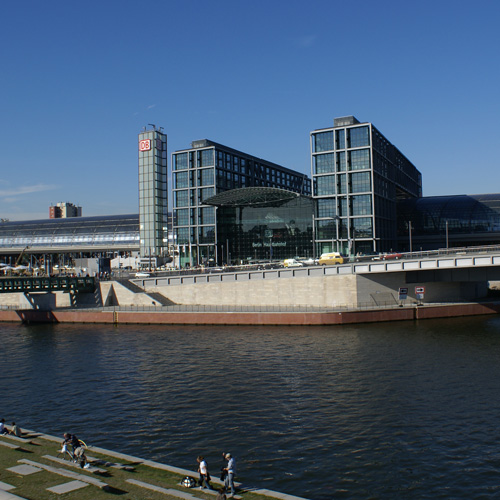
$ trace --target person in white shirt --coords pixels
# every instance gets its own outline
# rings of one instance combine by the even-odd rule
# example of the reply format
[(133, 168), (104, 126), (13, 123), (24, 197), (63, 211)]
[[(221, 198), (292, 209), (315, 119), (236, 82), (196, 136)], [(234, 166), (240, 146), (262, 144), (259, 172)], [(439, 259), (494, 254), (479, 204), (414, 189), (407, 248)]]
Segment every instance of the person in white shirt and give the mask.
[(199, 484), (200, 488), (207, 488), (213, 491), (213, 488), (210, 483), (211, 478), (208, 469), (207, 463), (203, 456), (198, 456), (197, 461), (199, 465), (198, 469), (199, 475)]

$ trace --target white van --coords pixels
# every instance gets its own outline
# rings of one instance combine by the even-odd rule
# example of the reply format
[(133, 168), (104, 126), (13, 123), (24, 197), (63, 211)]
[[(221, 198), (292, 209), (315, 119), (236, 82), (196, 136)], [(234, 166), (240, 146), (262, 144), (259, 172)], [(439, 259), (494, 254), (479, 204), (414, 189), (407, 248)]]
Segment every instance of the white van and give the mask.
[(286, 267), (303, 267), (303, 263), (298, 261), (298, 260), (291, 258), (293, 259), (285, 259), (283, 264), (285, 268)]

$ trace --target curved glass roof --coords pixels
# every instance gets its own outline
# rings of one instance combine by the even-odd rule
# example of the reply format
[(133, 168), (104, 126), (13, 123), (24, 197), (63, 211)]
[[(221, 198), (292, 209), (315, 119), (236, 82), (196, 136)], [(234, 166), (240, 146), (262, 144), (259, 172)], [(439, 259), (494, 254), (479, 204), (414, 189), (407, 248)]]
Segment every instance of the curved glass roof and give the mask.
[(299, 197), (309, 198), (311, 197), (283, 189), (266, 187), (246, 187), (222, 192), (203, 201), (204, 204), (216, 206), (234, 207), (239, 206), (278, 206), (292, 199)]
[(0, 223), (0, 249), (29, 247), (32, 251), (46, 249), (70, 249), (91, 248), (95, 249), (124, 248), (131, 248), (139, 245), (139, 217), (136, 213), (127, 215), (120, 215), (32, 220), (28, 221), (6, 222)]

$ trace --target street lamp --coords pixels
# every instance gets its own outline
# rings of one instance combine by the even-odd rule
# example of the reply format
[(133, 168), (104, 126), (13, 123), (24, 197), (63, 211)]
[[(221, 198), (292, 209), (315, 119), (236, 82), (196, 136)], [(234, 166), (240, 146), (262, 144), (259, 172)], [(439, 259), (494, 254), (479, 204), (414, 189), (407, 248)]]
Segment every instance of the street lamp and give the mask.
[(446, 248), (448, 251), (449, 247), (449, 239), (448, 226), (448, 222), (447, 219), (445, 223), (446, 227)]
[(409, 241), (410, 253), (412, 253), (412, 225), (411, 221), (408, 222), (409, 234)]
[[(336, 248), (337, 254), (339, 251), (339, 223), (340, 217), (337, 215), (331, 218), (336, 221)], [(333, 237), (332, 239), (332, 252), (333, 250)]]

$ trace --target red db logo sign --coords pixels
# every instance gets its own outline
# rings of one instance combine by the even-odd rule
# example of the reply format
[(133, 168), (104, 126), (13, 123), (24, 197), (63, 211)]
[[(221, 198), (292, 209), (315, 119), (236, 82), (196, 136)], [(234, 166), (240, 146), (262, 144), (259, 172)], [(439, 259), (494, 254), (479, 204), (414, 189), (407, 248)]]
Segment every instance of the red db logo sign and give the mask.
[(143, 140), (139, 141), (139, 151), (147, 151), (151, 150), (151, 140), (149, 139), (147, 140)]

